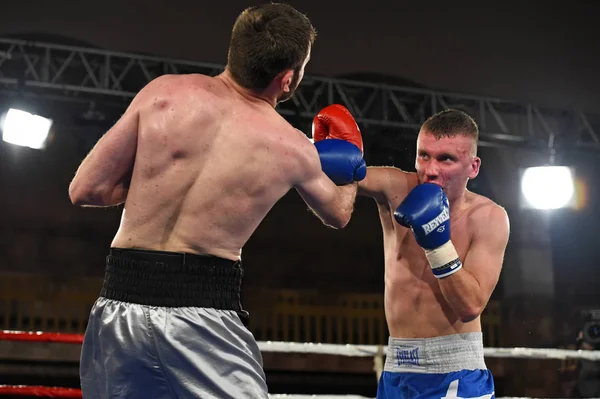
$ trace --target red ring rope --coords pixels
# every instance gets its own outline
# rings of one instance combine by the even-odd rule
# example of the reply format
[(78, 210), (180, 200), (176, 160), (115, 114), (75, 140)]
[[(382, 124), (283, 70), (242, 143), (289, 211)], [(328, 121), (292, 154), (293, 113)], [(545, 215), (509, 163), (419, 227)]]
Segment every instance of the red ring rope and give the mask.
[(83, 334), (56, 333), (28, 331), (11, 331), (5, 330), (0, 332), (0, 340), (19, 341), (26, 341), (49, 342), (64, 343), (81, 344), (83, 341)]
[(0, 396), (5, 395), (30, 396), (37, 396), (51, 398), (82, 398), (82, 393), (80, 389), (71, 388), (55, 387), (34, 386), (14, 385), (0, 385)]
[[(27, 396), (36, 396), (50, 398), (82, 398), (82, 393), (80, 389), (59, 387), (32, 386), (18, 385), (0, 385), (0, 396), (6, 395)], [(44, 342), (50, 342), (76, 344), (81, 344), (83, 341), (83, 334), (53, 333), (29, 331), (11, 331), (5, 330), (0, 332), (0, 340), (15, 341)]]

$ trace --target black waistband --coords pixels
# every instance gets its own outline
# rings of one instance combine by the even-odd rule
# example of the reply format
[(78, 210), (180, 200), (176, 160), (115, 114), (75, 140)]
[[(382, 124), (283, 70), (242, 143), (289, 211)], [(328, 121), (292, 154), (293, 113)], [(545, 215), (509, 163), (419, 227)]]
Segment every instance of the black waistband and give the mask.
[(243, 270), (240, 261), (234, 261), (212, 256), (136, 249), (122, 249), (112, 248), (106, 259), (106, 270), (101, 295), (108, 299), (153, 306), (166, 307), (202, 307), (243, 312), (240, 299), (241, 285)]

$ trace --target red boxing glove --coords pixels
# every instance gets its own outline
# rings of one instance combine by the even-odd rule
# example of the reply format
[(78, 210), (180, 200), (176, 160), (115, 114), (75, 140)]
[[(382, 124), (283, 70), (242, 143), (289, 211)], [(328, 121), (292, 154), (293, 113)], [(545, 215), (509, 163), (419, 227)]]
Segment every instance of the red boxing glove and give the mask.
[(349, 142), (357, 146), (363, 154), (363, 143), (361, 133), (357, 124), (349, 110), (340, 104), (332, 104), (322, 109), (313, 119), (312, 131), (313, 139), (315, 143), (321, 140), (329, 138), (341, 139)]

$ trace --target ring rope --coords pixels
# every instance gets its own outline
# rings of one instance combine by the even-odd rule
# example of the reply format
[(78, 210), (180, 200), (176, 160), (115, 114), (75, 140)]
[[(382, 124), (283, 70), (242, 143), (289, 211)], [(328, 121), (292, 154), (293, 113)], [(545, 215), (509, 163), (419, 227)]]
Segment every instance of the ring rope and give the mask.
[[(263, 352), (309, 353), (314, 354), (337, 355), (353, 357), (371, 357), (380, 358), (385, 352), (387, 346), (379, 345), (363, 345), (284, 342), (280, 341), (257, 341), (259, 348)], [(484, 348), (484, 356), (502, 358), (506, 357), (519, 358), (552, 359), (562, 360), (578, 358), (592, 360), (600, 360), (600, 351), (589, 351), (543, 348)], [(52, 342), (56, 343), (81, 344), (83, 340), (83, 334), (56, 333), (37, 331), (22, 331), (2, 330), (0, 334), (0, 341)], [(72, 388), (16, 385), (0, 385), (0, 395), (35, 396), (50, 398), (82, 398), (81, 389)], [(368, 397), (353, 395), (323, 395), (269, 394), (269, 399), (374, 399)], [(497, 399), (534, 399), (536, 398), (503, 397)]]
[[(313, 343), (305, 343), (274, 341), (257, 341), (259, 349), (264, 352), (308, 353), (315, 354), (336, 355), (352, 357), (374, 357), (386, 352), (387, 346), (375, 345), (364, 345)], [(546, 348), (497, 348), (485, 347), (484, 352), (485, 357), (506, 358), (552, 359), (556, 360), (573, 359), (583, 359), (595, 361), (600, 360), (600, 351), (577, 350)], [(11, 331), (5, 330), (0, 332), (0, 340), (47, 342), (81, 344), (83, 340), (83, 334), (52, 333), (37, 331)]]
[(38, 386), (15, 385), (0, 385), (0, 395), (34, 396), (37, 396), (49, 398), (82, 398), (82, 393), (80, 389), (72, 388)]
[[(50, 398), (82, 398), (82, 393), (80, 389), (55, 387), (34, 386), (16, 385), (0, 385), (0, 396), (6, 395), (27, 396), (36, 396)], [(314, 394), (310, 395), (302, 394), (268, 394), (269, 399), (376, 399), (368, 397), (356, 395), (322, 395)], [(499, 397), (496, 399), (542, 399), (540, 398), (512, 397)], [(560, 398), (551, 398), (558, 399)]]
[[(315, 394), (311, 395), (301, 394), (269, 394), (269, 399), (377, 399), (375, 398), (356, 395), (321, 395)], [(568, 399), (566, 398), (540, 398), (518, 397), (498, 397), (495, 399)], [(600, 398), (587, 398), (590, 399), (600, 399)]]
[(67, 343), (79, 344), (83, 343), (83, 334), (58, 333), (35, 331), (20, 331), (4, 330), (0, 332), (0, 340), (15, 341), (25, 341), (44, 342)]
[[(312, 353), (347, 356), (354, 357), (369, 357), (376, 356), (380, 353), (382, 348), (384, 354), (388, 346), (366, 345), (350, 345), (310, 343), (280, 342), (282, 341), (259, 341), (258, 344), (261, 351), (268, 352), (281, 352)], [(558, 360), (573, 359), (600, 360), (600, 351), (575, 350), (547, 348), (496, 348), (486, 347), (484, 350), (484, 356), (488, 357), (503, 358), (507, 357), (516, 358), (547, 359), (554, 359)]]

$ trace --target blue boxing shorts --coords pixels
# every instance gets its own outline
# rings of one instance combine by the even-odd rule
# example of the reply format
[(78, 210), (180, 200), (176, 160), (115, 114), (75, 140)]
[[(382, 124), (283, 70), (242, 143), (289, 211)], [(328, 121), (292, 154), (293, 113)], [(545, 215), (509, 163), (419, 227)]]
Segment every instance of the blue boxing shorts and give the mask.
[(243, 323), (249, 314), (241, 309), (240, 295), (242, 271), (240, 262), (209, 256), (170, 252), (112, 248), (107, 258), (105, 278), (100, 296), (92, 307), (82, 346), (80, 366), (80, 382), (84, 399), (118, 399), (225, 398), (229, 399), (250, 398), (267, 398), (268, 394), (261, 353), (253, 336)]
[(466, 399), (470, 398), (483, 399), (495, 398), (493, 376), (484, 363), (482, 333), (465, 333), (431, 338), (411, 339), (390, 338), (387, 349), (385, 367), (378, 384), (377, 399)]

